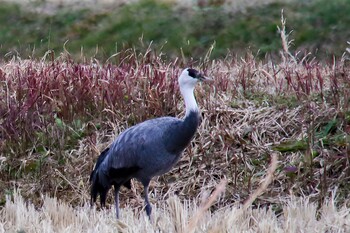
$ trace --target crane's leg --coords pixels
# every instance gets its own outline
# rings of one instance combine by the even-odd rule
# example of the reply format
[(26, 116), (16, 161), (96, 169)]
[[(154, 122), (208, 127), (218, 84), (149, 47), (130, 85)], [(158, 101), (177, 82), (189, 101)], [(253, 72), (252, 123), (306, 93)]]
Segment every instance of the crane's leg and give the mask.
[(116, 214), (116, 218), (119, 219), (119, 193), (120, 185), (115, 184), (114, 186), (115, 198), (115, 204)]
[(91, 197), (90, 202), (90, 208), (92, 209), (94, 206), (95, 201), (94, 201), (93, 197)]
[(144, 180), (146, 181), (142, 181), (142, 182), (144, 186), (144, 195), (145, 201), (146, 207), (145, 205), (145, 210), (149, 218), (151, 219), (152, 206), (151, 205), (149, 201), (148, 194), (148, 192), (150, 180)]
[(104, 208), (106, 207), (106, 201), (107, 197), (108, 189), (106, 190), (101, 190), (100, 195), (100, 197), (101, 207)]

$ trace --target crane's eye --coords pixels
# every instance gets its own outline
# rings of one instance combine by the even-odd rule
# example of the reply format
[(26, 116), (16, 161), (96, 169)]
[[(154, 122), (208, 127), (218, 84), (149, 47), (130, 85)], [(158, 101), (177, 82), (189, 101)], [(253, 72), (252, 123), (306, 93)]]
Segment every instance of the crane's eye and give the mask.
[(193, 78), (197, 78), (197, 76), (199, 72), (197, 70), (190, 68), (188, 70), (188, 75), (192, 77)]

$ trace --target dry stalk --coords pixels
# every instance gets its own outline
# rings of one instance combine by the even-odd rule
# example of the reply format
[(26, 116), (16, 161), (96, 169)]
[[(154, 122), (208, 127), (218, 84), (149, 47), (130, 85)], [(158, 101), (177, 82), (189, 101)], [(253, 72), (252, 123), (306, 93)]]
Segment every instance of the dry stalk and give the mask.
[[(347, 49), (346, 47), (346, 51), (350, 54), (350, 47), (348, 47)], [(347, 40), (347, 44), (350, 46), (350, 42), (348, 41)]]
[(224, 192), (227, 181), (224, 178), (216, 187), (215, 191), (213, 193), (207, 200), (204, 204), (204, 201), (201, 206), (195, 215), (190, 219), (189, 223), (185, 229), (184, 233), (185, 232), (191, 233), (195, 231), (196, 227), (197, 226), (199, 221), (203, 216), (205, 212), (206, 211), (210, 208), (221, 193)]
[(243, 208), (246, 209), (248, 209), (258, 196), (262, 195), (266, 190), (269, 184), (272, 182), (274, 173), (277, 167), (278, 159), (278, 157), (276, 153), (273, 153), (271, 156), (271, 162), (266, 176), (261, 184), (255, 192), (250, 195), (248, 199), (244, 202)]
[[(295, 58), (289, 51), (290, 44), (294, 41), (292, 40), (288, 41), (289, 34), (286, 33), (286, 20), (284, 17), (284, 13), (282, 8), (281, 13), (281, 29), (278, 25), (277, 27), (279, 32), (281, 36), (281, 40), (283, 49), (283, 52), (289, 56), (293, 61), (296, 65), (297, 62)], [(282, 52), (282, 57), (284, 61), (285, 63), (286, 61), (286, 59)]]

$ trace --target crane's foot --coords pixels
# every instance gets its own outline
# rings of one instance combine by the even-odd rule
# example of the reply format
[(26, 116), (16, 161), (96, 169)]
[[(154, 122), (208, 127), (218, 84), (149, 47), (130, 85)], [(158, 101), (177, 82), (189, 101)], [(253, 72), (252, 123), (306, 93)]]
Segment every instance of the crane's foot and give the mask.
[(152, 206), (148, 203), (147, 202), (145, 209), (147, 214), (150, 219), (151, 219)]

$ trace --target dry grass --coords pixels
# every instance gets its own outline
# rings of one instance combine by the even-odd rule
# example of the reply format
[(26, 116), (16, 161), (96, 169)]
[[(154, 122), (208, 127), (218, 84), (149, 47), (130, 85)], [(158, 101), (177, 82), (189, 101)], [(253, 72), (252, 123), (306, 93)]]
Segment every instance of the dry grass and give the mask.
[[(180, 69), (176, 62), (166, 64), (150, 53), (140, 57), (131, 53), (118, 65), (76, 64), (63, 56), (54, 61), (32, 61), (13, 60), (0, 66), (1, 82), (3, 86), (1, 93), (1, 135), (2, 139), (1, 162), (1, 194), (10, 193), (14, 187), (19, 187), (23, 196), (35, 204), (30, 204), (17, 194), (12, 194), (14, 202), (7, 200), (2, 208), (2, 227), (5, 231), (24, 228), (26, 232), (107, 232), (117, 228), (127, 232), (141, 232), (149, 229), (167, 232), (184, 232), (186, 225), (191, 230), (210, 232), (346, 232), (349, 228), (349, 218), (347, 206), (349, 171), (348, 161), (349, 141), (347, 134), (349, 125), (348, 96), (349, 71), (344, 60), (329, 65), (312, 62), (298, 63), (285, 59), (281, 64), (261, 63), (249, 55), (243, 60), (229, 59), (202, 64), (206, 74), (216, 79), (215, 85), (210, 88), (204, 86), (197, 89), (196, 95), (203, 112), (203, 120), (192, 144), (185, 152), (183, 158), (171, 172), (151, 182), (151, 201), (156, 207), (154, 223), (150, 224), (144, 216), (141, 188), (138, 182), (133, 182), (132, 191), (122, 190), (121, 196), (123, 209), (121, 222), (114, 221), (114, 211), (92, 211), (85, 205), (89, 199), (88, 177), (98, 154), (127, 126), (151, 117), (165, 115), (183, 116), (183, 104), (180, 99), (175, 81)], [(74, 127), (76, 118), (86, 121), (81, 127), (85, 133), (78, 139), (71, 142), (69, 138), (81, 129)], [(218, 196), (214, 191), (212, 199), (208, 198), (222, 178), (227, 181), (225, 192)], [(269, 171), (270, 155), (279, 153), (279, 164), (273, 159)], [(36, 137), (41, 131), (45, 132), (45, 138), (52, 140), (48, 142)], [(24, 138), (27, 133), (26, 147), (15, 140)], [(89, 108), (81, 106), (79, 99), (84, 99)], [(48, 114), (53, 106), (56, 112), (55, 116)], [(197, 206), (198, 200), (207, 200), (202, 206)], [(45, 194), (56, 197), (60, 200), (43, 197)], [(327, 131), (329, 122), (337, 122)], [(237, 207), (246, 200), (245, 208)], [(16, 106), (26, 110), (18, 113)], [(15, 127), (21, 127), (18, 135)], [(190, 219), (194, 219), (192, 225), (188, 225)], [(337, 200), (333, 191), (337, 189)], [(110, 209), (114, 205), (110, 198)], [(95, 117), (84, 118), (88, 114)], [(72, 77), (79, 81), (71, 82)], [(110, 90), (107, 94), (103, 88)]]
[(123, 215), (119, 221), (115, 220), (114, 211), (97, 211), (86, 205), (74, 209), (68, 204), (46, 196), (43, 197), (43, 205), (39, 208), (24, 200), (16, 191), (12, 200), (8, 199), (0, 214), (0, 232), (24, 232), (28, 233), (37, 232), (117, 232), (163, 232), (234, 232), (311, 232), (350, 232), (350, 212), (348, 208), (335, 206), (333, 197), (327, 200), (318, 212), (316, 204), (310, 202), (308, 198), (303, 199), (294, 197), (284, 201), (284, 205), (281, 213), (276, 215), (272, 209), (263, 207), (246, 209), (235, 206), (223, 208), (214, 212), (206, 211), (202, 213), (203, 217), (197, 222), (197, 231), (183, 231), (183, 227), (196, 212), (198, 208), (195, 201), (182, 202), (176, 197), (169, 198), (167, 202), (156, 206), (153, 213), (155, 221), (150, 222), (144, 213), (135, 214), (133, 209), (129, 206), (122, 209)]
[[(6, 231), (45, 232), (110, 232), (117, 228), (122, 232), (145, 232), (149, 231), (174, 232), (347, 232), (349, 228), (348, 196), (350, 192), (348, 185), (350, 178), (350, 127), (349, 90), (350, 76), (348, 59), (345, 55), (341, 60), (323, 64), (308, 57), (299, 60), (288, 51), (289, 41), (282, 17), (281, 37), (284, 44), (281, 63), (276, 64), (271, 61), (260, 62), (250, 54), (240, 59), (229, 57), (223, 60), (212, 61), (206, 58), (198, 67), (216, 80), (213, 87), (199, 87), (195, 92), (203, 113), (203, 119), (193, 143), (185, 152), (183, 158), (171, 172), (151, 182), (151, 201), (155, 206), (154, 222), (150, 223), (144, 214), (139, 182), (133, 182), (131, 191), (122, 190), (121, 199), (123, 209), (121, 221), (114, 221), (114, 211), (95, 211), (86, 206), (89, 196), (88, 176), (100, 151), (109, 145), (120, 132), (129, 126), (149, 118), (166, 115), (183, 117), (183, 103), (179, 95), (176, 79), (185, 62), (178, 60), (167, 62), (151, 50), (142, 55), (128, 49), (109, 59), (115, 63), (101, 64), (95, 60), (81, 64), (71, 60), (69, 54), (63, 54), (57, 58), (48, 55), (40, 61), (14, 59), (0, 65), (0, 176), (0, 193), (2, 198), (18, 187), (22, 194), (12, 193), (12, 199), (1, 200), (2, 204), (0, 230)], [(226, 180), (226, 188), (216, 186), (221, 180)], [(47, 194), (56, 198), (42, 197)], [(276, 164), (276, 153), (280, 160)], [(110, 198), (110, 208), (114, 207)], [(32, 201), (33, 205), (23, 199)]]
[(243, 207), (244, 209), (248, 209), (258, 197), (264, 193), (273, 180), (274, 172), (276, 171), (277, 167), (277, 160), (278, 162), (277, 154), (273, 154), (271, 164), (269, 168), (266, 176), (257, 190), (253, 192), (250, 196), (244, 203)]

